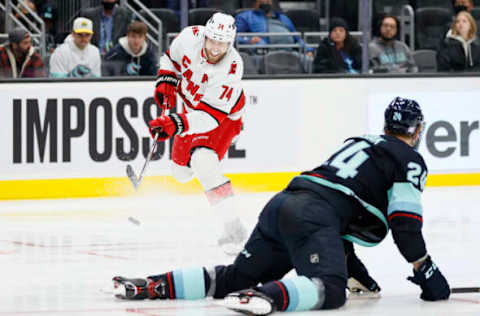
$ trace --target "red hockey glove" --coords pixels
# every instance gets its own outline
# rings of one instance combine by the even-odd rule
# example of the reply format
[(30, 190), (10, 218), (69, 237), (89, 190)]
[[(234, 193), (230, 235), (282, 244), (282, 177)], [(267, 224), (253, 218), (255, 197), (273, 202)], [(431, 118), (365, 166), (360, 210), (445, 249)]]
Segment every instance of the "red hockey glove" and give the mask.
[(154, 139), (157, 133), (159, 134), (158, 141), (163, 141), (177, 134), (187, 131), (189, 127), (187, 119), (185, 114), (179, 114), (173, 113), (173, 114), (161, 116), (149, 122), (149, 131)]
[(178, 79), (175, 73), (170, 71), (163, 70), (159, 70), (157, 75), (156, 86), (154, 93), (154, 99), (158, 106), (162, 108), (162, 110), (170, 109), (176, 105), (176, 95), (177, 89)]

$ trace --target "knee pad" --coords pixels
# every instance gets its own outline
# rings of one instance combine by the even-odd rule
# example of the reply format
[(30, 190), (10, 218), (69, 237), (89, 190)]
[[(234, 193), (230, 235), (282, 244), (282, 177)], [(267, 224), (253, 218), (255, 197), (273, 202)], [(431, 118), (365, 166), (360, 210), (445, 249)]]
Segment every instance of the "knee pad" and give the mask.
[(207, 191), (219, 186), (229, 181), (228, 178), (224, 177), (220, 169), (220, 162), (216, 152), (210, 149), (206, 148), (198, 148), (194, 150), (191, 156), (190, 164), (195, 176), (203, 187), (204, 191)]
[(194, 174), (191, 168), (185, 166), (181, 166), (174, 163), (173, 162), (171, 168), (172, 172), (172, 176), (178, 181), (182, 183), (185, 183), (189, 181), (193, 178)]
[(342, 280), (341, 278), (333, 277), (322, 277), (321, 279), (325, 287), (325, 301), (321, 309), (334, 309), (339, 308), (345, 304), (346, 300), (346, 280)]

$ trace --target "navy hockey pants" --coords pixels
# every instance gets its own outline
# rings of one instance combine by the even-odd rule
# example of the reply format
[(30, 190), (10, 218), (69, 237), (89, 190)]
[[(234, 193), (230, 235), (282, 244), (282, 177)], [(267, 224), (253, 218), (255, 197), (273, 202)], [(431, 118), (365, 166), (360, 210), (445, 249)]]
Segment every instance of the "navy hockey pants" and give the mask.
[[(252, 287), (270, 281), (279, 280), (292, 269), (296, 270), (297, 274), (311, 278), (320, 278), (324, 283), (327, 293), (327, 300), (324, 304), (328, 304), (328, 292), (345, 293), (347, 278), (344, 247), (341, 237), (342, 220), (331, 204), (331, 200), (307, 190), (283, 191), (274, 196), (263, 209), (256, 226), (245, 246), (232, 265), (216, 267), (215, 293), (214, 298), (221, 298), (231, 292)], [(338, 194), (332, 193), (332, 199), (339, 199)]]

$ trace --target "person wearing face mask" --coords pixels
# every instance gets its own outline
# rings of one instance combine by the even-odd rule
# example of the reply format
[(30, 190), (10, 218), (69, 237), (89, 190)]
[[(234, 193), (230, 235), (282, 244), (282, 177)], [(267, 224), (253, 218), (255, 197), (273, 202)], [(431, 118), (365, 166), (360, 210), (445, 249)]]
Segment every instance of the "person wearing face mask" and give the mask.
[(8, 35), (8, 43), (4, 46), (0, 46), (0, 79), (9, 78), (22, 78), (45, 77), (44, 65), (40, 56), (31, 44), (31, 35), (24, 29), (19, 27), (12, 30)]
[(359, 73), (361, 70), (361, 48), (357, 40), (350, 35), (346, 21), (339, 17), (331, 19), (329, 36), (322, 40), (317, 50), (317, 54), (313, 63), (314, 71), (316, 73)]
[(452, 0), (454, 11), (455, 9), (455, 14), (457, 14), (461, 11), (467, 11), (471, 14), (474, 7), (474, 4), (472, 0)]
[(480, 41), (476, 34), (477, 32), (477, 25), (471, 14), (466, 11), (460, 11), (456, 16), (451, 28), (442, 42), (438, 51), (437, 58), (438, 71), (480, 71)]
[(158, 69), (157, 64), (157, 56), (152, 46), (147, 43), (146, 38), (148, 28), (145, 23), (138, 21), (133, 21), (128, 27), (126, 36), (119, 39), (119, 43), (104, 56), (102, 76), (152, 76), (156, 75)]
[(117, 5), (118, 0), (102, 0), (102, 4), (97, 7), (85, 9), (80, 15), (87, 18), (93, 22), (94, 30), (94, 35), (92, 38), (91, 43), (99, 48), (102, 55), (106, 54), (111, 49), (118, 43), (119, 38), (125, 36), (127, 32), (127, 27), (132, 18), (132, 14), (127, 9)]
[[(272, 0), (255, 0), (254, 9), (241, 12), (235, 17), (235, 21), (238, 32), (250, 32), (255, 33), (266, 32), (277, 33), (296, 32), (295, 27), (290, 19), (284, 14), (279, 11), (273, 10), (273, 5)], [(266, 36), (262, 37), (256, 36), (243, 36), (238, 39), (239, 44), (259, 44), (263, 45), (268, 44), (291, 44), (300, 43), (301, 47), (305, 47), (304, 41), (299, 36)], [(313, 48), (306, 48), (306, 55), (312, 57), (313, 57)]]
[(371, 67), (371, 72), (396, 73), (413, 73), (418, 72), (418, 68), (416, 65), (410, 50), (406, 44), (396, 39), (397, 38), (399, 23), (397, 17), (390, 15), (386, 15), (379, 21), (380, 33), (379, 31), (380, 36), (373, 39), (369, 44), (368, 48)]

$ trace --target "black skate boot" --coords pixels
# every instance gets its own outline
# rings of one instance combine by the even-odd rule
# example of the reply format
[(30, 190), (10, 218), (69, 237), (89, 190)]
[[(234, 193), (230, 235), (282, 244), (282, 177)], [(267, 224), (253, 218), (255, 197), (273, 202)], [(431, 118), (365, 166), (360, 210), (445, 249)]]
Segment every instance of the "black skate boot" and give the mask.
[(276, 311), (273, 299), (262, 293), (253, 289), (248, 289), (228, 294), (220, 305), (237, 312), (242, 313), (248, 315), (268, 315)]
[(142, 300), (147, 298), (152, 299), (164, 299), (171, 298), (170, 291), (166, 274), (161, 274), (163, 275), (154, 276), (143, 279), (140, 278), (130, 279), (119, 276), (117, 276), (112, 279), (114, 284), (114, 294), (116, 298), (128, 300)]

